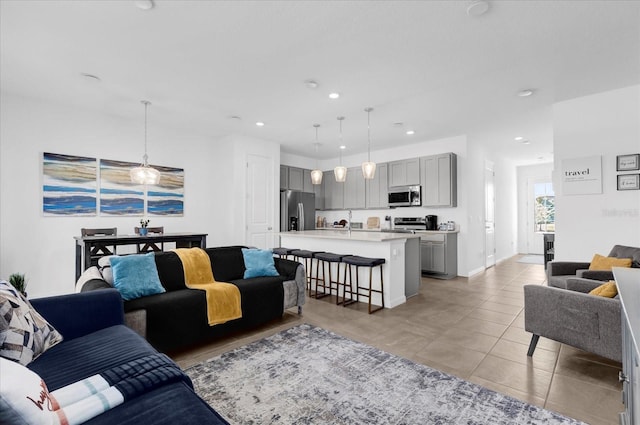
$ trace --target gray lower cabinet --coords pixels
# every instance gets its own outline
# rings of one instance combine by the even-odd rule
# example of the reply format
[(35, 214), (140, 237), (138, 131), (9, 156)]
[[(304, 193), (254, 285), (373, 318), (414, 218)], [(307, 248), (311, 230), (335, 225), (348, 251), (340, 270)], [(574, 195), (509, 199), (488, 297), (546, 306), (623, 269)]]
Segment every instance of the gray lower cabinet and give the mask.
[(422, 182), (422, 205), (425, 207), (453, 207), (457, 206), (457, 156), (453, 153), (445, 153), (447, 154), (434, 155), (421, 158)]
[(365, 207), (370, 209), (375, 208), (388, 208), (388, 164), (384, 163), (385, 164), (377, 164), (374, 179), (365, 181), (366, 190), (365, 203)]
[(446, 279), (450, 279), (457, 276), (457, 233), (430, 233), (421, 235), (421, 268), (423, 274), (438, 278)]
[(420, 165), (419, 158), (414, 158), (400, 161), (395, 161), (388, 163), (388, 187), (415, 185), (420, 185)]
[(360, 167), (354, 167), (352, 168), (348, 168), (346, 182), (344, 183), (338, 183), (344, 185), (344, 209), (365, 209), (365, 181)]
[(618, 290), (622, 307), (621, 311), (622, 337), (622, 370), (618, 378), (623, 382), (622, 399), (625, 409), (619, 416), (620, 425), (635, 425), (640, 423), (640, 348), (637, 344), (640, 340), (640, 270), (632, 268), (614, 268), (613, 272)]

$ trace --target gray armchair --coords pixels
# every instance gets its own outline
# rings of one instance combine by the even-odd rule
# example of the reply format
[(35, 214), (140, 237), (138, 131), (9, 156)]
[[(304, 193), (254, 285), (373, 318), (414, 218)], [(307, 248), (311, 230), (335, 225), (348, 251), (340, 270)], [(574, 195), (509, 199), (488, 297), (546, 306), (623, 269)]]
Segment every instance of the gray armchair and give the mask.
[(566, 280), (567, 289), (538, 285), (524, 285), (525, 313), (525, 330), (533, 334), (527, 355), (532, 357), (540, 336), (548, 338), (617, 361), (621, 361), (622, 352), (621, 345), (621, 306), (618, 298), (608, 298), (587, 294), (603, 282), (573, 277)]
[[(590, 263), (586, 262), (553, 261), (548, 263), (547, 268), (547, 281), (549, 286), (567, 289), (567, 280), (571, 278), (581, 278), (602, 281), (614, 280), (612, 271), (588, 270)], [(640, 267), (640, 248), (619, 245), (615, 245), (608, 255), (609, 257), (624, 258), (632, 258), (632, 267)]]

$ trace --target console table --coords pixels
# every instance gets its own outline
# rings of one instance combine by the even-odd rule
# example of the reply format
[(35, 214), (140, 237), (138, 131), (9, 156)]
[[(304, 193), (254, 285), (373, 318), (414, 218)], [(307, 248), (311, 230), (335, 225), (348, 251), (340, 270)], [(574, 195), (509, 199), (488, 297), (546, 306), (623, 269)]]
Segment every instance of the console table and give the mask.
[(83, 271), (92, 266), (91, 255), (92, 249), (97, 246), (103, 246), (107, 245), (111, 246), (134, 245), (148, 243), (152, 243), (175, 242), (177, 248), (188, 248), (195, 247), (206, 248), (206, 238), (207, 234), (201, 233), (165, 233), (141, 236), (137, 235), (93, 236), (75, 236), (76, 252), (76, 259), (75, 272), (77, 281)]

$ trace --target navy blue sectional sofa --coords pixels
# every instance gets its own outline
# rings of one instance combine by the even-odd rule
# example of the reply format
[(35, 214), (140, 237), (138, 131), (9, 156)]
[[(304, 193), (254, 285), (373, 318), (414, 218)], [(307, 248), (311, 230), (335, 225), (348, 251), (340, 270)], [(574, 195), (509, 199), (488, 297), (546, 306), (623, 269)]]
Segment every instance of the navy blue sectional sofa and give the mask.
[[(124, 325), (123, 303), (118, 291), (113, 288), (75, 294), (50, 297), (30, 300), (35, 309), (64, 336), (64, 340), (44, 353), (27, 366), (40, 375), (51, 391), (125, 363), (158, 353), (151, 345), (136, 333)], [(194, 392), (190, 381), (186, 375), (184, 380), (165, 384), (91, 419), (86, 424), (132, 425), (147, 424), (229, 424)]]

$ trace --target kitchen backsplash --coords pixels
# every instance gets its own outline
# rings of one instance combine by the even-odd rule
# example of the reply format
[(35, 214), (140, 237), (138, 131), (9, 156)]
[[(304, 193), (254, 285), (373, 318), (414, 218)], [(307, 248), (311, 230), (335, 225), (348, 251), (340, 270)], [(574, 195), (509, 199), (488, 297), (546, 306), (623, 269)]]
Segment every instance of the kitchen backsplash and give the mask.
[[(382, 229), (392, 227), (393, 219), (397, 217), (423, 217), (427, 215), (433, 214), (438, 216), (438, 223), (445, 223), (450, 220), (455, 221), (459, 229), (461, 217), (456, 214), (451, 214), (451, 210), (460, 211), (455, 209), (430, 209), (419, 207), (401, 207), (397, 208), (380, 210), (352, 210), (352, 223), (362, 223), (362, 228), (367, 229), (367, 219), (370, 217), (378, 217), (380, 221), (380, 226)], [(322, 211), (318, 210), (316, 213), (316, 223), (319, 216), (326, 218), (327, 226), (331, 226), (335, 222), (339, 222), (342, 220), (348, 220), (348, 210), (340, 210)], [(390, 221), (385, 221), (386, 216), (390, 217)]]

